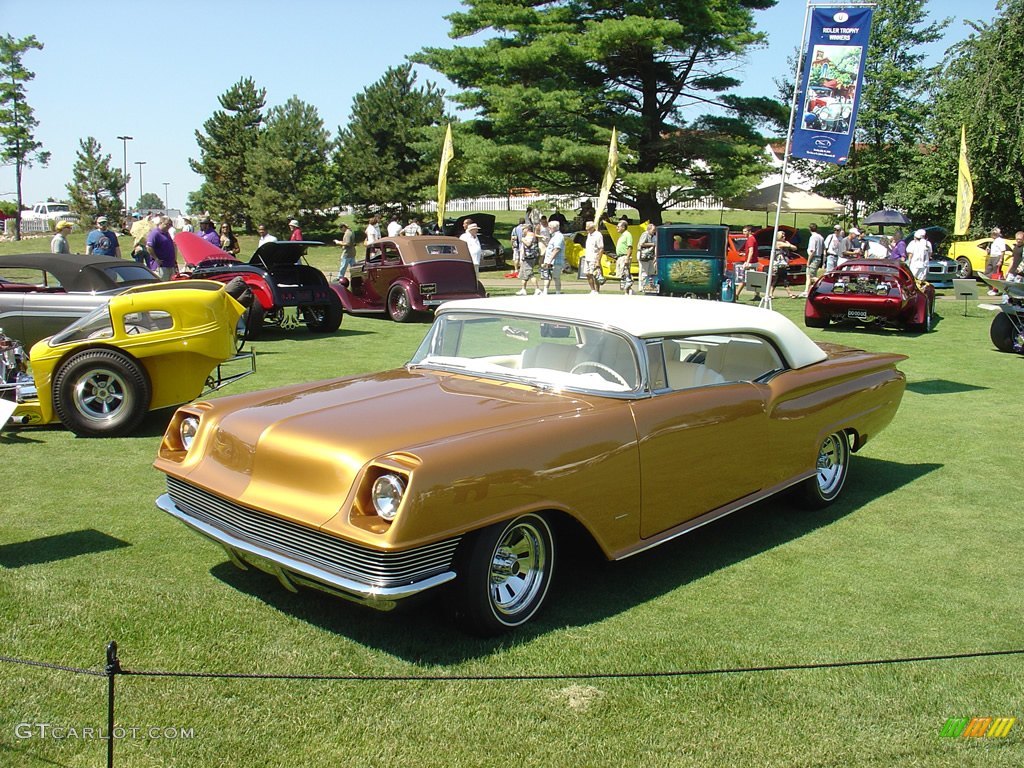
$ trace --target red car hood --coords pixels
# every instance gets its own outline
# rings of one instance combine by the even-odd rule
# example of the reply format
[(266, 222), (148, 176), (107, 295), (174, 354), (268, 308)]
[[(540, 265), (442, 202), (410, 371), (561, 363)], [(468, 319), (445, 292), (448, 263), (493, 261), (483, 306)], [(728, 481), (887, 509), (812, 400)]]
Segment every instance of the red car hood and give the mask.
[(238, 261), (231, 254), (216, 246), (196, 234), (187, 232), (182, 232), (175, 235), (174, 242), (187, 265), (195, 267), (207, 260), (214, 259), (229, 261)]

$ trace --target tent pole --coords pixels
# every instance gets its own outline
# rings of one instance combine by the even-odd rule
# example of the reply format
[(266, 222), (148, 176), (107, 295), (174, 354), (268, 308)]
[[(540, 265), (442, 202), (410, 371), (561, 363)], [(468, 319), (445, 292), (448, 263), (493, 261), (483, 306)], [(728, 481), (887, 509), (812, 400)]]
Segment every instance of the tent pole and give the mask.
[(772, 308), (771, 296), (773, 285), (773, 272), (772, 268), (775, 258), (777, 237), (790, 155), (797, 105), (800, 89), (804, 55), (804, 50), (807, 38), (810, 12), (811, 8), (811, 0), (805, 4), (805, 13), (802, 34), (800, 40), (800, 50), (798, 55), (791, 101), (791, 110), (786, 139), (776, 211), (775, 222), (769, 257), (768, 274), (766, 292), (762, 299), (760, 306), (768, 309)]

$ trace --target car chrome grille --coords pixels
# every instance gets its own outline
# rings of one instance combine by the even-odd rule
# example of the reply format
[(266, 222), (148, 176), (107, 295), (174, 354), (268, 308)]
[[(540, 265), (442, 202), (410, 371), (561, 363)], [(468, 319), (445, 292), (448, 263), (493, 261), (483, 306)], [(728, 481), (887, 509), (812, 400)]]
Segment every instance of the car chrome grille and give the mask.
[(460, 537), (401, 552), (383, 552), (364, 547), (311, 528), (236, 504), (175, 478), (167, 476), (168, 494), (183, 513), (228, 534), (295, 559), (374, 586), (387, 587), (409, 584), (450, 569)]

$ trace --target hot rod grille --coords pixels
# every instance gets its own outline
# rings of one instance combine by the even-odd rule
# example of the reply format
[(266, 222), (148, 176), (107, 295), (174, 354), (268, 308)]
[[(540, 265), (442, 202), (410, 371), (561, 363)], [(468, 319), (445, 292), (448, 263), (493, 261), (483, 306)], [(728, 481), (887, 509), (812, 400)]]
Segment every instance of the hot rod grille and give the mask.
[(236, 504), (172, 477), (167, 477), (168, 494), (180, 510), (195, 519), (233, 536), (361, 582), (381, 587), (397, 586), (411, 583), (449, 570), (460, 537), (456, 537), (435, 544), (400, 552), (381, 552), (357, 545), (319, 531)]

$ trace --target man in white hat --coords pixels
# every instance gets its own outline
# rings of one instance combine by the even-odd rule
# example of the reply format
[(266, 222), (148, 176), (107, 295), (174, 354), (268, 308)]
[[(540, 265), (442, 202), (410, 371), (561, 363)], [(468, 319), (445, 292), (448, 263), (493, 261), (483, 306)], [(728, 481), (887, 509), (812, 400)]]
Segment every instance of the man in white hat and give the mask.
[(926, 236), (926, 230), (919, 229), (914, 232), (913, 241), (907, 245), (907, 264), (915, 278), (919, 281), (925, 281), (932, 252), (932, 247)]
[(470, 221), (467, 225), (466, 230), (459, 238), (467, 243), (472, 261), (478, 278), (479, 274), (482, 251), (482, 246), (478, 237), (480, 226), (474, 222)]

